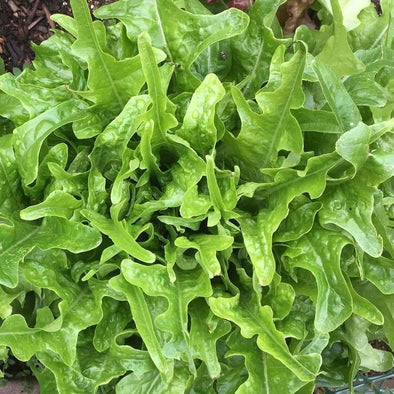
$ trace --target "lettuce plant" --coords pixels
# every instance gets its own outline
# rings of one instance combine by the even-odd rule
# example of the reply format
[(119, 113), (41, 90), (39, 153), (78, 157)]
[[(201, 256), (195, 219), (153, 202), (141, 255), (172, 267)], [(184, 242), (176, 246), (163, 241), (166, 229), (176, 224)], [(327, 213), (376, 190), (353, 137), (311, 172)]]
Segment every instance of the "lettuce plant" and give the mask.
[(246, 13), (234, 8), (215, 14), (196, 0), (121, 0), (98, 9), (92, 22), (86, 0), (71, 0), (74, 18), (59, 14), (53, 17), (63, 29), (35, 48), (36, 60), (19, 75), (0, 75), (0, 355), (5, 361), (10, 354), (29, 365), (39, 381), (42, 393), (180, 393), (312, 393), (315, 385), (349, 385), (358, 370), (386, 371), (394, 365), (391, 353), (373, 348), (369, 342), (380, 338), (394, 348), (394, 257), (393, 118), (394, 101), (393, 0), (381, 0), (382, 16), (378, 15), (373, 4), (322, 0), (314, 5), (323, 25), (317, 31), (301, 25), (292, 37), (283, 37), (275, 14), (283, 0), (257, 0)]

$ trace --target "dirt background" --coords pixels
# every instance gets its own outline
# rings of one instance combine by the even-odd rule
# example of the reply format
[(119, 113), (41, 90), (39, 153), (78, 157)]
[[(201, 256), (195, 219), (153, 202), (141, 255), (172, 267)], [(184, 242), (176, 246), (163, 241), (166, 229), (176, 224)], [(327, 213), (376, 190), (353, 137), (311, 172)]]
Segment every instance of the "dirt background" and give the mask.
[[(58, 27), (50, 18), (51, 14), (58, 13), (72, 15), (69, 0), (0, 0), (0, 54), (4, 61), (6, 70), (12, 72), (14, 67), (22, 68), (24, 63), (30, 63), (34, 56), (30, 42), (38, 44), (49, 37), (53, 28)], [(115, 0), (88, 0), (90, 9), (93, 11), (103, 5), (113, 2)]]

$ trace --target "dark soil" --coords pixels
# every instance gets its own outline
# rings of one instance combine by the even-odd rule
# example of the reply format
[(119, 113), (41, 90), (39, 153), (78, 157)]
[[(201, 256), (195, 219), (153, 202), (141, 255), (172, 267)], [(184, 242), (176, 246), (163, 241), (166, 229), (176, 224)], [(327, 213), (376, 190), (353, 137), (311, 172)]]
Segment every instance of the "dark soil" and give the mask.
[[(15, 67), (22, 68), (24, 63), (30, 63), (34, 58), (34, 54), (31, 47), (31, 42), (38, 44), (49, 37), (53, 28), (58, 27), (49, 17), (55, 13), (61, 13), (71, 15), (70, 0), (0, 0), (0, 54), (4, 61), (6, 70), (11, 72)], [(115, 0), (88, 0), (90, 8), (93, 11), (103, 5), (113, 2)]]
[(371, 0), (372, 4), (373, 3), (376, 10), (379, 16), (382, 14), (382, 9), (380, 4), (380, 0)]

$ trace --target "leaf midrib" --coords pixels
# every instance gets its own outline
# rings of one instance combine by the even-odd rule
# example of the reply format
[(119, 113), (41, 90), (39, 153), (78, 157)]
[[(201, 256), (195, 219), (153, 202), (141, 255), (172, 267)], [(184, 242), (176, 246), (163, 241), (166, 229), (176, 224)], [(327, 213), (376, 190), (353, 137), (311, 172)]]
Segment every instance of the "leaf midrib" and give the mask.
[[(97, 55), (106, 75), (108, 80), (110, 84), (111, 89), (113, 92), (120, 107), (122, 108), (126, 105), (121, 98), (104, 59), (103, 53), (98, 42), (95, 32), (94, 33), (93, 23), (88, 12), (87, 6), (86, 2), (81, 8), (81, 15), (84, 20), (84, 24), (86, 25), (89, 32), (90, 38), (93, 43), (96, 50)], [(85, 34), (79, 30), (79, 26), (78, 25), (78, 35)], [(81, 0), (77, 0), (78, 2), (82, 4)]]
[(305, 176), (300, 176), (279, 184), (273, 186), (269, 189), (265, 190), (264, 195), (268, 195), (267, 196), (279, 191), (284, 188), (288, 187), (290, 185), (314, 176), (322, 172), (327, 172), (331, 169), (347, 161), (341, 158), (333, 162), (332, 162), (320, 168), (315, 171), (308, 173), (305, 174)]
[(0, 166), (3, 173), (5, 177), (6, 182), (10, 191), (11, 196), (12, 198), (15, 202), (19, 210), (20, 209), (22, 208), (19, 201), (18, 200), (12, 186), (12, 184), (8, 175), (8, 173), (7, 173), (2, 159), (0, 159)]
[[(176, 294), (178, 310), (181, 325), (182, 335), (184, 340), (186, 344), (186, 349), (187, 356), (189, 363), (189, 367), (193, 368), (193, 372), (196, 377), (196, 374), (195, 367), (189, 344), (189, 334), (186, 328), (186, 330), (185, 331), (185, 326), (187, 326), (187, 322), (184, 321), (183, 315), (182, 310), (183, 312), (181, 296), (183, 292), (181, 286), (180, 288), (179, 280), (175, 281), (176, 290)], [(170, 300), (168, 299), (168, 300), (170, 304)]]
[[(293, 96), (294, 91), (295, 91), (299, 76), (304, 67), (303, 63), (304, 62), (300, 61), (297, 71), (293, 80), (294, 82), (291, 87), (284, 107), (279, 118), (277, 125), (270, 141), (271, 141), (269, 145), (268, 150), (264, 159), (261, 165), (262, 168), (265, 168), (269, 161), (275, 146), (277, 145), (281, 137), (280, 132), (284, 120), (287, 116), (290, 108), (290, 106)], [(283, 83), (283, 77), (282, 79), (281, 86)], [(283, 76), (283, 71), (282, 74)]]
[[(303, 365), (295, 358), (293, 354), (292, 355), (287, 347), (288, 346), (283, 346), (279, 343), (278, 342), (273, 334), (268, 330), (264, 329), (266, 325), (262, 325), (261, 324), (260, 329), (258, 329), (256, 333), (258, 337), (263, 333), (271, 339), (278, 347), (279, 348), (287, 354), (288, 358), (298, 366), (300, 370), (305, 371), (308, 373), (313, 374), (313, 372), (308, 369)], [(257, 323), (258, 319), (259, 316), (256, 317), (254, 313), (248, 308), (244, 308), (244, 309), (249, 316), (252, 321)], [(298, 378), (298, 376), (296, 372), (292, 371), (293, 372), (294, 372)], [(275, 358), (277, 358), (276, 355)], [(260, 305), (259, 308), (261, 307)]]
[(154, 1), (154, 10), (156, 15), (159, 28), (161, 37), (162, 37), (163, 43), (166, 49), (167, 49), (166, 52), (168, 54), (170, 62), (173, 62), (173, 58), (168, 45), (164, 31), (163, 26), (160, 15), (157, 5), (157, 1)]
[(249, 87), (251, 84), (256, 78), (256, 74), (255, 74), (261, 58), (265, 44), (265, 40), (264, 37), (265, 36), (261, 37), (262, 41), (261, 45), (260, 45), (256, 60), (254, 65), (249, 75), (254, 75), (254, 78), (248, 82), (242, 90), (242, 93), (245, 95), (249, 88)]
[[(23, 238), (18, 241), (12, 245), (8, 248), (3, 250), (0, 254), (0, 258), (4, 256), (5, 254), (14, 249), (21, 244), (30, 238), (34, 237), (34, 235), (41, 229), (39, 228), (36, 229), (32, 231), (34, 232), (31, 232)], [(34, 248), (34, 244), (30, 247)]]

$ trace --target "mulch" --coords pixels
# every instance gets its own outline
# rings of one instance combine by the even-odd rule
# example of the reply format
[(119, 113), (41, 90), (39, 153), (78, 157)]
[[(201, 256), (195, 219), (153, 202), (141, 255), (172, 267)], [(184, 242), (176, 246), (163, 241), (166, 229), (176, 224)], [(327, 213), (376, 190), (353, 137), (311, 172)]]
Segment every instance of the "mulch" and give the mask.
[[(50, 18), (51, 14), (58, 13), (72, 15), (70, 4), (70, 0), (0, 0), (0, 54), (4, 61), (6, 70), (12, 72), (14, 68), (23, 68), (24, 63), (30, 63), (34, 58), (34, 54), (31, 47), (31, 42), (38, 44), (49, 37), (53, 28), (58, 27)], [(113, 2), (115, 0), (88, 0), (90, 8), (93, 11), (103, 5)]]

